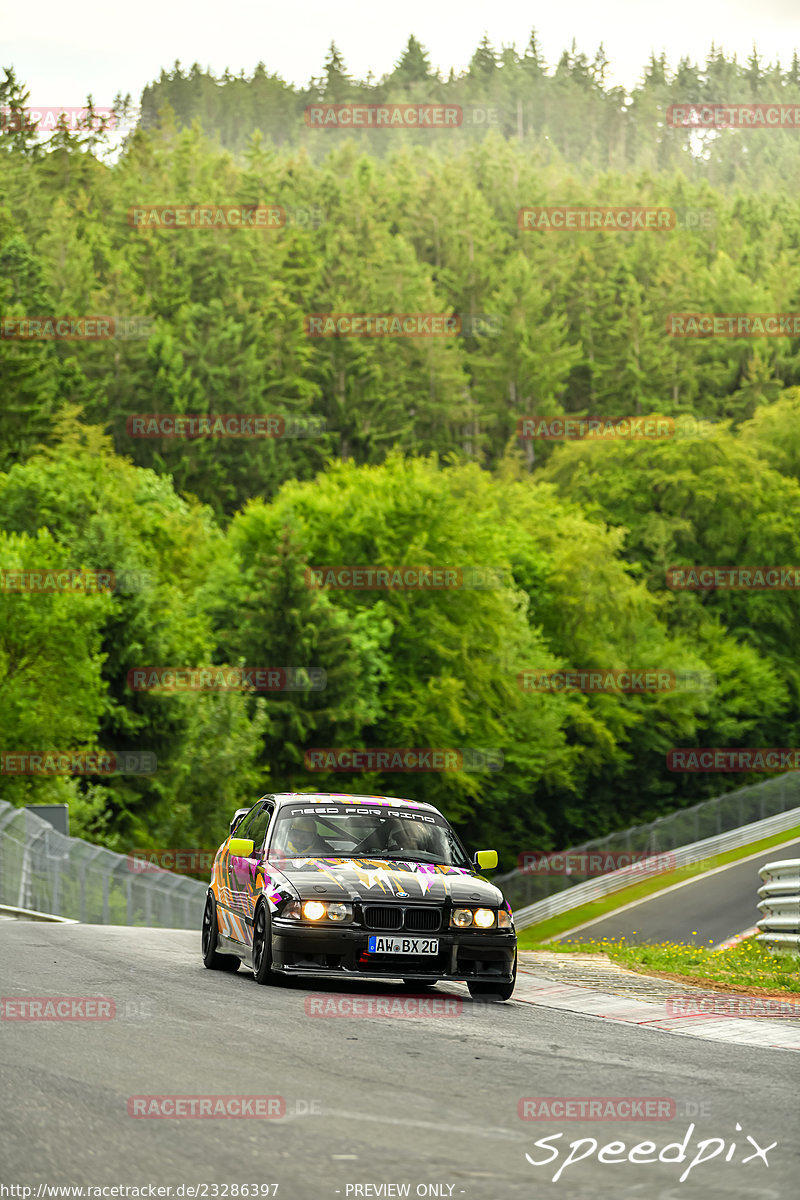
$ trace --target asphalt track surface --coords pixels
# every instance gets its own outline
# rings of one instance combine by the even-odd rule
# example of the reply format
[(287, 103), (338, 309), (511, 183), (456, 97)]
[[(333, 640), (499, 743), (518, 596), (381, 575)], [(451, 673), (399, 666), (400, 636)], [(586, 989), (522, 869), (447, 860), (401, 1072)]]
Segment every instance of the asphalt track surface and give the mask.
[[(199, 934), (180, 931), (6, 922), (0, 925), (0, 991), (4, 997), (91, 996), (113, 998), (117, 1015), (109, 1021), (1, 1021), (0, 1026), (0, 1182), (38, 1190), (38, 1185), (170, 1187), (206, 1185), (206, 1197), (235, 1197), (232, 1185), (278, 1184), (277, 1200), (322, 1200), (401, 1195), (491, 1200), (544, 1196), (567, 1200), (796, 1199), (800, 1174), (798, 1058), (793, 1052), (703, 1041), (514, 1001), (491, 1005), (472, 1003), (461, 985), (441, 985), (431, 994), (464, 998), (461, 1015), (442, 1018), (311, 1017), (304, 1002), (311, 995), (363, 997), (400, 993), (400, 985), (302, 980), (261, 988), (243, 967), (234, 976), (205, 970), (200, 961)], [(129, 1096), (176, 1095), (282, 1095), (287, 1109), (282, 1119), (137, 1119), (128, 1115)], [(675, 1101), (673, 1120), (522, 1121), (517, 1104), (524, 1097), (658, 1097)], [(666, 1153), (684, 1161), (619, 1162), (642, 1141), (639, 1159)], [(694, 1166), (683, 1184), (678, 1178), (698, 1155), (717, 1155)], [(567, 1158), (584, 1154), (551, 1182)], [(537, 1149), (536, 1139), (563, 1135)], [(766, 1166), (748, 1137), (766, 1151)]]
[[(768, 862), (800, 857), (800, 839), (761, 852), (756, 856), (699, 877), (671, 890), (663, 891), (640, 903), (581, 926), (580, 940), (624, 937), (639, 942), (677, 942), (701, 945), (716, 944), (756, 925), (761, 916), (758, 908), (759, 869)], [(578, 933), (568, 931), (557, 940), (577, 939)]]

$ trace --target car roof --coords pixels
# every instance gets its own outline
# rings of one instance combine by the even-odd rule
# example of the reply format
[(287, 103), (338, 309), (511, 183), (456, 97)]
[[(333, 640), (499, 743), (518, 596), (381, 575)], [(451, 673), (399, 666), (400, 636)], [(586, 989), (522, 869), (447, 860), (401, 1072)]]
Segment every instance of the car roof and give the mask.
[(364, 804), (391, 808), (402, 807), (410, 807), (439, 814), (439, 810), (429, 803), (406, 799), (382, 796), (374, 796), (354, 795), (346, 793), (300, 793), (293, 792), (273, 794), (272, 797), (278, 806), (300, 801), (306, 804), (326, 804), (331, 803)]

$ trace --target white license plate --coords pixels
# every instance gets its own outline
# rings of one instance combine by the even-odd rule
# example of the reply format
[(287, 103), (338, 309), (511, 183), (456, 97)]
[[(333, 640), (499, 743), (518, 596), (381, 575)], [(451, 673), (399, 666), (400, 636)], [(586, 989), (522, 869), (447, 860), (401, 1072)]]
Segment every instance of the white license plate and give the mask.
[(436, 955), (439, 951), (439, 944), (438, 939), (421, 938), (407, 938), (372, 935), (368, 939), (368, 953), (381, 953), (397, 955)]

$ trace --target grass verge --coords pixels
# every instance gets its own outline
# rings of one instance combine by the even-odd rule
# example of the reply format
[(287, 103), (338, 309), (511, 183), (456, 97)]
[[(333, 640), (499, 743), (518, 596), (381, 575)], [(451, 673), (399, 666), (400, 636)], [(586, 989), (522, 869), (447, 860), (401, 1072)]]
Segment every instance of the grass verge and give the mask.
[(772, 953), (754, 938), (749, 938), (728, 949), (722, 950), (672, 943), (635, 945), (622, 940), (615, 942), (607, 940), (569, 941), (556, 947), (540, 945), (529, 948), (547, 952), (602, 953), (628, 969), (703, 986), (754, 995), (780, 994), (800, 996), (800, 955)]
[[(800, 838), (800, 825), (792, 829), (730, 851), (707, 858), (686, 867), (663, 873), (615, 892), (519, 931), (518, 942), (520, 949), (536, 949), (546, 939), (569, 931), (586, 922), (613, 912), (619, 908), (634, 901), (643, 899), (677, 883), (694, 878), (716, 867), (723, 866), (762, 851)], [(754, 925), (756, 919), (754, 908)]]

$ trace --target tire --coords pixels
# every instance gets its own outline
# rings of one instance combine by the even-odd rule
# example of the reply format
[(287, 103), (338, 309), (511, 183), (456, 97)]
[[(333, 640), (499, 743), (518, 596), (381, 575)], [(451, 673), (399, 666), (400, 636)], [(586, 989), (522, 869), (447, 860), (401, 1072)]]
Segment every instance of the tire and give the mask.
[(238, 970), (240, 959), (237, 955), (219, 953), (217, 949), (218, 941), (218, 929), (216, 913), (216, 905), (213, 893), (209, 891), (207, 898), (203, 916), (202, 933), (202, 940), (201, 944), (203, 961), (205, 968), (233, 973)]
[(482, 998), (504, 1002), (510, 999), (515, 988), (517, 969), (517, 957), (515, 953), (511, 982), (505, 983), (496, 983), (488, 981), (467, 981), (469, 993), (474, 998)]
[(260, 902), (256, 909), (253, 928), (253, 948), (252, 952), (253, 974), (257, 984), (267, 984), (276, 982), (277, 973), (272, 970), (271, 963), (272, 959), (271, 948), (271, 924), (265, 903)]

